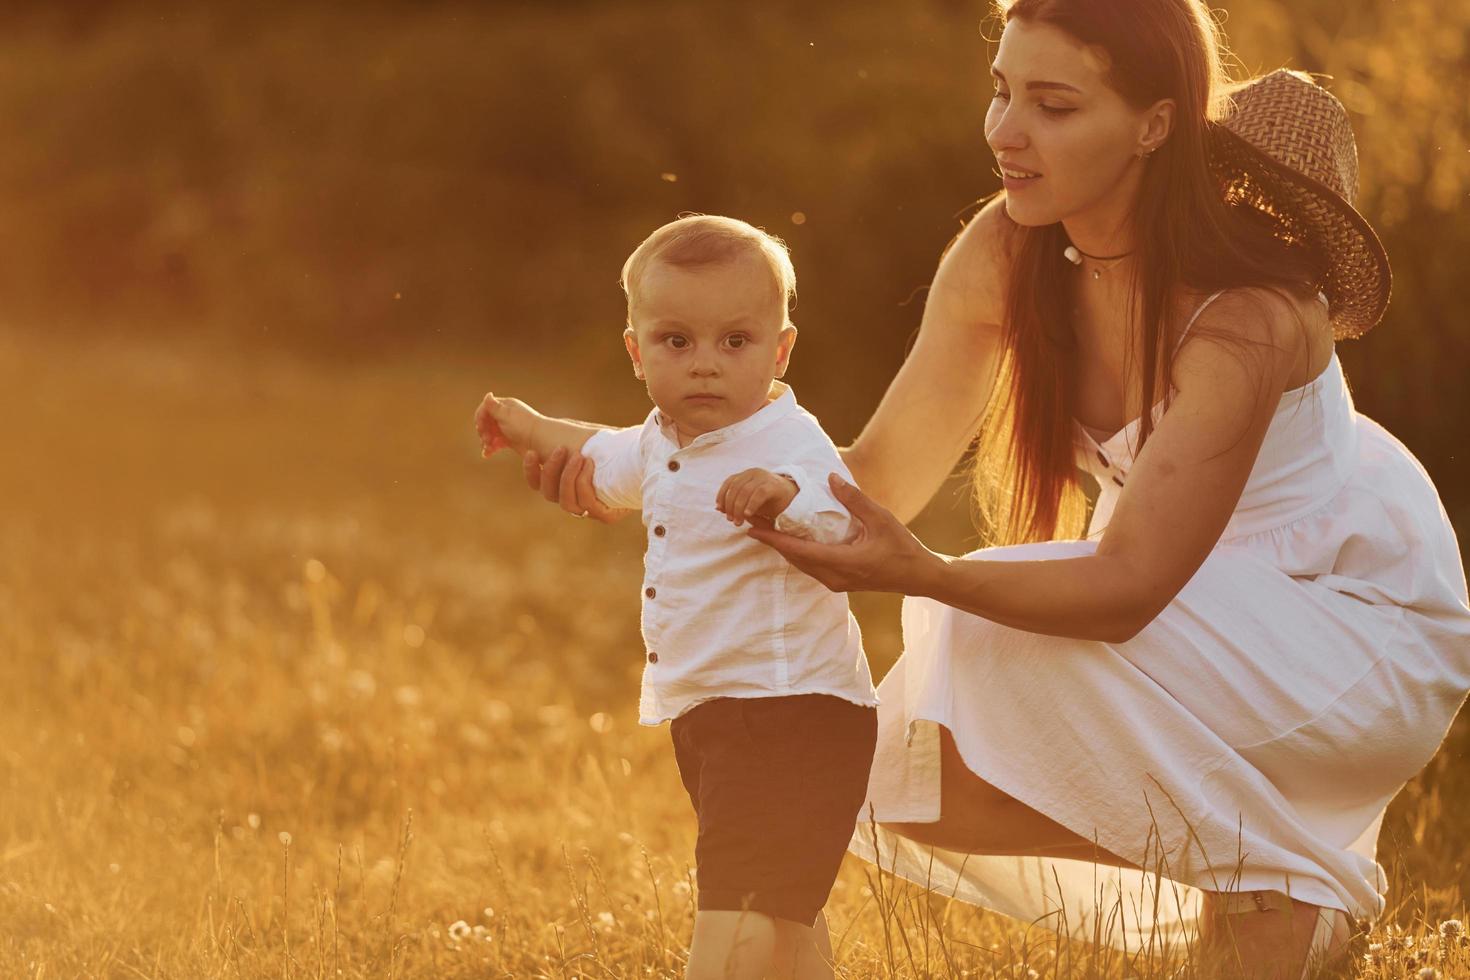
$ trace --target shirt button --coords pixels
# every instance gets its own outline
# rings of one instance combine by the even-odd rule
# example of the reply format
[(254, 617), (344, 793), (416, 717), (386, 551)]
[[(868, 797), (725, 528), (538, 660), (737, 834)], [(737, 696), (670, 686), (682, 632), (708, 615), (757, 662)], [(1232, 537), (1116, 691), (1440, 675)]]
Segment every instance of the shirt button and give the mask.
[(670, 472), (677, 472), (680, 468), (680, 463), (675, 460), (670, 460), (667, 465)]
[(1124, 484), (1122, 479), (1115, 474), (1112, 478), (1113, 482), (1121, 488)]
[(658, 663), (658, 654), (655, 652), (649, 652), (647, 658), (649, 663), (654, 664)]
[(645, 596), (651, 599), (656, 597), (656, 589), (652, 587), (645, 588)]
[(666, 528), (662, 525), (658, 525), (654, 527), (653, 532), (656, 536), (661, 537), (666, 534)]
[(1104, 467), (1107, 467), (1111, 465), (1107, 457), (1100, 449), (1096, 455), (1099, 460)]

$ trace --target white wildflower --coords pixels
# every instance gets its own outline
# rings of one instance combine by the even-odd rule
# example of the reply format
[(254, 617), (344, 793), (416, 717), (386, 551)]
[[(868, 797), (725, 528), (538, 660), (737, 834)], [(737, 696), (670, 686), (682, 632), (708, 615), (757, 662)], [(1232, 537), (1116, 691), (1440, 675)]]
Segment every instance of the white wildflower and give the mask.
[(472, 931), (471, 927), (463, 920), (458, 920), (449, 926), (448, 931), (451, 939), (458, 941), (463, 939), (471, 935)]
[(1440, 936), (1448, 941), (1462, 937), (1464, 933), (1464, 928), (1462, 922), (1457, 919), (1448, 919), (1439, 924), (1438, 931)]

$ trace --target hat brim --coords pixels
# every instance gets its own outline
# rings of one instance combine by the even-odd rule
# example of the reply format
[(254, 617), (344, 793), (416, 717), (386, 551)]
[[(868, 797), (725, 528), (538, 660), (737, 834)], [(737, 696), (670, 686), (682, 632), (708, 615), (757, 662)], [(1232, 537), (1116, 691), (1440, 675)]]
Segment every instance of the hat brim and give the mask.
[(1392, 275), (1388, 257), (1379, 238), (1363, 216), (1331, 188), (1276, 161), (1221, 124), (1208, 126), (1210, 166), (1226, 200), (1233, 204), (1251, 206), (1271, 217), (1283, 237), (1315, 246), (1328, 258), (1328, 268), (1322, 290), (1327, 296), (1335, 340), (1360, 336), (1381, 321), (1390, 296)]

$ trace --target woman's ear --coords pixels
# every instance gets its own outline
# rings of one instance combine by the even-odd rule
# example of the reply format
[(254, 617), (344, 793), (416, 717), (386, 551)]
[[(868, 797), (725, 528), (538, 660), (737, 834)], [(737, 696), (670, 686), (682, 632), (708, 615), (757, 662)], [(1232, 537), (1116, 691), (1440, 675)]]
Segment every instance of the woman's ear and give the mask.
[(625, 327), (623, 334), (624, 343), (631, 360), (636, 379), (643, 380), (644, 376), (641, 360), (641, 355), (635, 332), (630, 325)]
[(798, 332), (794, 324), (788, 324), (778, 333), (778, 351), (776, 364), (775, 377), (779, 379), (783, 377), (786, 371), (791, 353), (796, 341)]
[(1146, 157), (1160, 147), (1168, 138), (1172, 130), (1175, 102), (1171, 99), (1162, 99), (1150, 108), (1144, 116), (1144, 126), (1135, 155)]

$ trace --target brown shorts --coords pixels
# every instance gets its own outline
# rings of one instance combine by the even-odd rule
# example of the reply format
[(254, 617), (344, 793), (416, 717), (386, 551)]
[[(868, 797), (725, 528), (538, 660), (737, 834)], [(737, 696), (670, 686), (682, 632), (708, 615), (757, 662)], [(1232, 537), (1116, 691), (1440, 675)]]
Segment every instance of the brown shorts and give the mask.
[(671, 722), (676, 761), (697, 815), (696, 872), (699, 910), (750, 910), (811, 926), (827, 901), (865, 798), (877, 731), (876, 709), (820, 693), (758, 698), (719, 698), (701, 703)]

